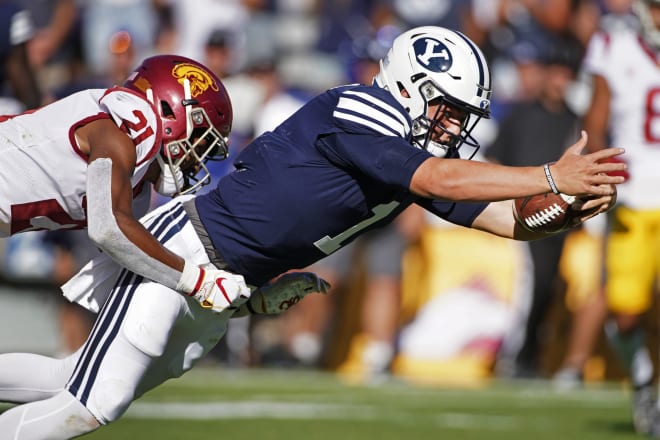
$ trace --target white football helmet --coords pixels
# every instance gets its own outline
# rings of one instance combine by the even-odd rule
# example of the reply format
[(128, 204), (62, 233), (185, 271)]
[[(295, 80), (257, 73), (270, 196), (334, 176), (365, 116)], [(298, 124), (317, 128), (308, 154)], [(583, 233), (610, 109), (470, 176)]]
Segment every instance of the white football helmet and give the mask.
[(651, 5), (660, 6), (660, 0), (634, 0), (632, 4), (633, 11), (638, 18), (639, 19), (642, 35), (646, 42), (656, 50), (660, 50), (660, 30), (653, 20), (650, 9)]
[[(489, 67), (480, 49), (462, 33), (436, 26), (423, 26), (406, 31), (396, 38), (386, 57), (380, 61), (380, 73), (373, 79), (376, 85), (388, 89), (409, 113), (413, 121), (412, 133), (414, 146), (425, 149), (435, 156), (442, 157), (458, 157), (458, 148), (464, 143), (474, 147), (471, 158), (479, 148), (479, 144), (470, 134), (476, 124), (482, 117), (490, 118), (491, 77)], [(445, 144), (432, 141), (431, 134), (435, 126), (445, 130), (437, 121), (439, 114), (429, 118), (427, 114), (429, 101), (439, 100), (443, 103), (460, 108), (468, 114), (461, 128), (460, 134), (451, 136), (452, 140)], [(405, 89), (407, 96), (401, 92)]]

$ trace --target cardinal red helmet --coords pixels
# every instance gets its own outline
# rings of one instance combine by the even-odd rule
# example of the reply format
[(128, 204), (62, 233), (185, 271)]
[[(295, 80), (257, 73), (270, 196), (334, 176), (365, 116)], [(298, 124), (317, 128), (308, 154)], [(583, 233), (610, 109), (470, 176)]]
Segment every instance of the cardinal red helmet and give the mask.
[(207, 160), (222, 160), (228, 156), (228, 137), (231, 130), (233, 115), (231, 101), (223, 84), (211, 71), (201, 64), (191, 59), (175, 55), (158, 55), (144, 60), (127, 79), (123, 86), (145, 96), (154, 106), (162, 124), (162, 146), (159, 160), (164, 174), (169, 171), (176, 184), (176, 194), (192, 193), (210, 181), (210, 174), (205, 164)]

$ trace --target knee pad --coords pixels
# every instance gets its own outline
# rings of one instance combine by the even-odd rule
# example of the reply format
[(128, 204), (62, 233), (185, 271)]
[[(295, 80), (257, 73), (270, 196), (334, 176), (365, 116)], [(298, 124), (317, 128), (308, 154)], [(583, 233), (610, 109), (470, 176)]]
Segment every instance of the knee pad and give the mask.
[(134, 387), (119, 379), (105, 379), (96, 384), (87, 406), (90, 412), (97, 418), (99, 422), (105, 425), (118, 419), (128, 408), (134, 398), (135, 392)]
[(130, 344), (145, 354), (151, 357), (159, 357), (164, 353), (173, 326), (177, 319), (183, 297), (174, 294), (168, 289), (151, 282), (141, 284), (146, 287), (138, 290), (132, 299), (122, 327), (124, 335)]

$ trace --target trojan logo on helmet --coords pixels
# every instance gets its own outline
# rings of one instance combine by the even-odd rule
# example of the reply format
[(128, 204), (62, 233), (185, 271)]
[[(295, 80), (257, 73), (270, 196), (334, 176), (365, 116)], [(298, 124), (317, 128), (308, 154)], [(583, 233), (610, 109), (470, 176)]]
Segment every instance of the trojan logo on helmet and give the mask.
[(172, 74), (178, 81), (183, 86), (186, 79), (189, 81), (191, 94), (193, 98), (201, 94), (210, 88), (214, 91), (218, 91), (219, 89), (218, 85), (209, 74), (198, 66), (188, 63), (176, 64), (172, 69)]

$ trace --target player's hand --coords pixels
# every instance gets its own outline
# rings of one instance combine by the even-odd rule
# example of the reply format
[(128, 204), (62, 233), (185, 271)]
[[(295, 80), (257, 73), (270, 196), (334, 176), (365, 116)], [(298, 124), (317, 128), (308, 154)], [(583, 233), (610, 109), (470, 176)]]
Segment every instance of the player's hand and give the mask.
[(616, 186), (612, 185), (614, 190), (613, 194), (604, 196), (593, 195), (587, 196), (577, 197), (575, 202), (571, 205), (571, 209), (579, 212), (580, 214), (575, 223), (569, 226), (576, 226), (597, 215), (608, 211), (613, 208), (617, 200), (617, 195)]
[(283, 275), (271, 283), (261, 287), (254, 292), (250, 300), (250, 305), (254, 312), (261, 314), (278, 314), (288, 309), (300, 301), (307, 295), (315, 292), (326, 294), (330, 288), (330, 284), (315, 274), (310, 272), (292, 272)]
[(241, 275), (234, 274), (226, 271), (192, 266), (186, 263), (182, 276), (177, 286), (177, 290), (196, 299), (202, 307), (211, 309), (213, 312), (218, 313), (228, 309), (237, 309), (247, 301), (250, 297), (251, 292)]
[(583, 131), (581, 138), (566, 151), (558, 161), (550, 165), (550, 170), (559, 191), (569, 195), (583, 196), (594, 195), (602, 196), (613, 195), (613, 185), (623, 183), (625, 179), (622, 175), (626, 169), (626, 164), (618, 157), (625, 152), (622, 148), (605, 148), (589, 154), (581, 154), (587, 143), (587, 133)]

